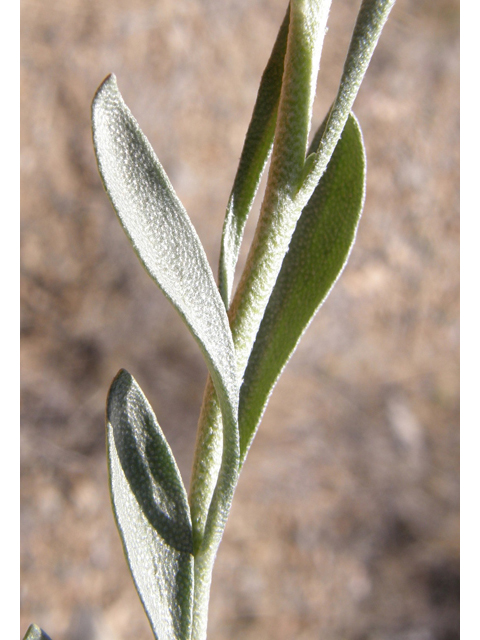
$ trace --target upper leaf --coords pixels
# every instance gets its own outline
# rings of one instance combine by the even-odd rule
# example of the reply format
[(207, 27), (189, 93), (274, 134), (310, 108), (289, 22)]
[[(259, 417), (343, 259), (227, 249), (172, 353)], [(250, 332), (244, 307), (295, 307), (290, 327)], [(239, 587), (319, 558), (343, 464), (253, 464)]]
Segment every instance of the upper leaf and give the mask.
[(234, 351), (227, 316), (203, 248), (191, 222), (153, 150), (122, 98), (113, 75), (109, 75), (98, 89), (92, 107), (93, 138), (99, 169), (104, 185), (124, 229), (144, 266), (184, 319), (203, 352), (222, 404), (222, 399), (235, 407), (237, 392)]
[[(247, 367), (240, 395), (239, 418), (241, 450), (241, 462), (243, 463), (271, 393), (282, 371), (311, 320), (327, 296), (344, 267), (352, 247), (364, 202), (366, 162), (361, 132), (355, 117), (351, 113), (325, 173), (300, 217), (274, 289), (265, 312)], [(319, 141), (325, 122), (315, 140)]]
[(121, 370), (112, 383), (107, 401), (107, 439), (111, 495), (115, 516), (134, 581), (157, 640), (190, 640), (193, 603), (193, 579), (192, 530), (187, 496), (172, 453), (151, 408), (137, 383), (127, 371)]
[(292, 197), (300, 185), (306, 154), (311, 123), (312, 108), (316, 90), (317, 78), (331, 0), (291, 0), (288, 38), (284, 69), (271, 167), (266, 192), (266, 201), (270, 193), (275, 194), (281, 200), (287, 197)]

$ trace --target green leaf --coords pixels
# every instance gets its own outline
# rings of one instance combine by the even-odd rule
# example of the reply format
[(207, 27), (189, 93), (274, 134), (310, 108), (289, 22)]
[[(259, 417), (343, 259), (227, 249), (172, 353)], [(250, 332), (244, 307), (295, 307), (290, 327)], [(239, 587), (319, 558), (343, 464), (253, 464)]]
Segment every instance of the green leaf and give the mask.
[(137, 383), (127, 371), (121, 370), (112, 382), (107, 403), (107, 439), (111, 495), (114, 512), (128, 562), (137, 589), (157, 640), (189, 640), (191, 633), (193, 601), (193, 581), (194, 561), (192, 553), (192, 530), (187, 496), (172, 453), (151, 408)]
[[(282, 371), (296, 347), (303, 333), (324, 301), (344, 268), (353, 245), (363, 206), (365, 191), (366, 162), (361, 131), (356, 118), (351, 113), (325, 173), (300, 217), (263, 319), (249, 360), (240, 394), (239, 417), (241, 448), (241, 463), (244, 461), (271, 393)], [(324, 127), (324, 123), (313, 144), (317, 143)]]
[(287, 194), (291, 197), (299, 186), (305, 160), (318, 72), (331, 0), (290, 0), (290, 20), (288, 38), (274, 146), (266, 196), (270, 190), (284, 198)]
[[(235, 414), (238, 394), (235, 366), (235, 356), (227, 316), (205, 253), (193, 226), (154, 152), (123, 100), (117, 86), (115, 76), (109, 75), (99, 88), (92, 104), (93, 137), (99, 170), (106, 190), (128, 237), (146, 269), (183, 318), (202, 350), (219, 397), (223, 412)], [(234, 420), (231, 414), (227, 422)]]
[(278, 34), (269, 60), (263, 73), (251, 121), (247, 133), (234, 183), (227, 208), (222, 237), (219, 274), (219, 288), (226, 307), (228, 308), (235, 270), (246, 221), (249, 214), (260, 183), (261, 177), (271, 151), (273, 144), (284, 66), (284, 62), (287, 43), (290, 10), (289, 6)]
[(27, 630), (23, 640), (51, 640), (49, 636), (36, 624), (31, 624)]

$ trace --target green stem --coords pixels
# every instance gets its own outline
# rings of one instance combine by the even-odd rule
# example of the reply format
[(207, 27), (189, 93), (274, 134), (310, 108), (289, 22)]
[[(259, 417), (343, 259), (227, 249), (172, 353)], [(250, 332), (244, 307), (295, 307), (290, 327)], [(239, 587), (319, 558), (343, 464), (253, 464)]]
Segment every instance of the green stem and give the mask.
[[(293, 194), (297, 191), (303, 171), (321, 49), (331, 0), (293, 0), (290, 9), (290, 23), (282, 88), (277, 118), (276, 139), (273, 150), (271, 167), (263, 210), (263, 219), (276, 217), (285, 200), (290, 201)], [(195, 579), (193, 640), (204, 640), (206, 636), (209, 594), (213, 564), (228, 514), (224, 506), (232, 501), (233, 491), (225, 500), (225, 489), (221, 492), (222, 504), (218, 503), (217, 495), (219, 487), (231, 487), (231, 465), (226, 464), (226, 459), (230, 456), (229, 443), (224, 441), (222, 463), (213, 495), (212, 490), (221, 442), (228, 435), (222, 432), (222, 421), (210, 379), (205, 394), (199, 428), (190, 497), (194, 542), (195, 564)], [(251, 345), (243, 346), (241, 333), (237, 331), (234, 337), (237, 357), (242, 354), (237, 371), (240, 380), (246, 366)], [(274, 236), (288, 238), (282, 229), (289, 226), (287, 220), (280, 219)], [(289, 241), (277, 250), (278, 269)], [(252, 277), (258, 281), (265, 281), (265, 275), (273, 271), (268, 264), (264, 276), (253, 273)], [(253, 308), (255, 300), (247, 296), (245, 307)], [(238, 306), (234, 306), (230, 318), (235, 319)], [(268, 286), (273, 289), (274, 279)]]
[[(291, 3), (290, 20), (284, 75), (277, 119), (276, 137), (272, 157), (272, 162), (259, 226), (263, 228), (267, 219), (278, 220), (273, 234), (274, 242), (267, 243), (274, 252), (278, 263), (277, 273), (290, 238), (283, 228), (293, 225), (278, 217), (284, 201), (290, 202), (292, 196), (298, 189), (304, 166), (321, 47), (326, 28), (327, 15), (331, 0), (297, 0)], [(217, 418), (216, 401), (209, 381), (200, 420), (190, 498), (195, 541), (202, 540), (212, 493), (210, 463), (218, 466), (218, 452), (221, 439), (221, 420)], [(238, 379), (242, 378), (258, 325), (276, 277), (274, 270), (269, 263), (260, 273), (252, 270), (245, 292), (245, 300), (239, 291), (229, 313), (234, 336)], [(257, 321), (257, 325), (245, 343), (239, 318), (249, 320), (252, 315)], [(266, 295), (259, 295), (256, 289), (268, 279)], [(279, 248), (280, 236), (284, 239)]]
[(242, 378), (264, 311), (274, 285), (298, 218), (304, 206), (295, 197), (302, 182), (318, 70), (331, 0), (321, 0), (314, 2), (303, 1), (291, 2), (290, 25), (284, 73), (271, 166), (259, 220), (243, 274), (229, 310), (229, 314), (236, 353), (239, 379)]
[[(281, 96), (278, 111), (272, 162), (259, 221), (243, 275), (229, 311), (229, 316), (236, 353), (238, 380), (242, 379), (264, 312), (274, 286), (298, 219), (316, 187), (331, 157), (345, 124), (383, 27), (395, 0), (364, 0), (356, 24), (338, 93), (317, 152), (305, 160), (316, 77), (331, 0), (295, 0), (291, 3), (289, 32)], [(191, 640), (206, 640), (209, 595), (213, 564), (228, 513), (218, 507), (215, 486), (234, 486), (225, 476), (225, 458), (228, 454), (228, 444), (223, 442), (222, 421), (219, 406), (210, 377), (206, 389), (199, 424), (190, 496), (195, 559), (194, 629)], [(224, 505), (231, 502), (233, 491), (228, 495)], [(220, 468), (220, 450), (224, 451)]]

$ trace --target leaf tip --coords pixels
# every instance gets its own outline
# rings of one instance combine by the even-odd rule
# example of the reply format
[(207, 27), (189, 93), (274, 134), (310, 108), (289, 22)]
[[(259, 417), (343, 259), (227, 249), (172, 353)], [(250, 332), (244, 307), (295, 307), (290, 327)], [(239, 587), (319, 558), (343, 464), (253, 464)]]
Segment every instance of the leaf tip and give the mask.
[(93, 99), (91, 108), (92, 114), (92, 119), (95, 123), (95, 111), (101, 103), (101, 100), (107, 92), (112, 93), (119, 93), (117, 82), (115, 74), (111, 73), (106, 76), (99, 86), (96, 91)]
[(34, 623), (32, 623), (27, 630), (23, 640), (51, 640), (49, 636), (37, 625)]
[(117, 88), (117, 82), (116, 77), (114, 73), (109, 73), (104, 79), (99, 86), (97, 90), (96, 95), (105, 87), (110, 86)]

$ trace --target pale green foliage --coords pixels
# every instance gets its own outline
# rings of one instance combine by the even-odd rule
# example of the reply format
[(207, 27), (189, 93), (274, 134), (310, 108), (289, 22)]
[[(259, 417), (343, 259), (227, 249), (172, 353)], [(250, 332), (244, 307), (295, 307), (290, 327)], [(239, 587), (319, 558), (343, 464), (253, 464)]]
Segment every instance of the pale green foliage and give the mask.
[(107, 402), (107, 442), (112, 502), (127, 559), (138, 591), (157, 637), (180, 638), (190, 637), (193, 605), (193, 558), (191, 522), (187, 496), (173, 456), (151, 408), (138, 385), (131, 375), (122, 369), (112, 383)]
[(230, 430), (235, 431), (238, 396), (238, 389), (235, 372), (236, 360), (226, 312), (203, 248), (192, 224), (154, 152), (122, 98), (118, 90), (115, 77), (111, 74), (97, 91), (92, 109), (93, 139), (100, 173), (115, 210), (133, 246), (146, 269), (183, 318), (204, 354), (222, 409), (222, 415)]
[(263, 74), (258, 94), (232, 190), (227, 207), (223, 230), (219, 270), (219, 287), (226, 306), (228, 309), (234, 276), (245, 225), (261, 180), (262, 175), (273, 145), (279, 98), (281, 89), (287, 43), (290, 12), (288, 8), (279, 32), (270, 58)]
[[(394, 0), (364, 0), (356, 24), (336, 99), (308, 149), (311, 117), (319, 63), (331, 0), (291, 0), (263, 76), (226, 212), (217, 285), (196, 232), (152, 148), (122, 98), (113, 75), (108, 76), (97, 91), (92, 106), (93, 139), (100, 174), (115, 211), (143, 266), (180, 314), (203, 353), (209, 372), (199, 423), (189, 498), (172, 454), (150, 405), (132, 375), (121, 369), (111, 385), (107, 406), (107, 440), (112, 504), (132, 576), (157, 640), (205, 640), (207, 632), (208, 603), (213, 565), (229, 513), (238, 476), (274, 386), (301, 337), (343, 270), (354, 242), (365, 194), (365, 154), (359, 124), (350, 110)], [(240, 282), (230, 304), (234, 275), (245, 224), (271, 153), (271, 164), (257, 228)], [(31, 625), (24, 640), (49, 640), (39, 627)]]
[[(302, 214), (297, 225), (274, 288), (265, 311), (248, 363), (240, 395), (239, 417), (240, 437), (240, 456), (243, 463), (271, 392), (289, 358), (293, 352), (306, 328), (328, 294), (345, 265), (354, 240), (364, 201), (366, 163), (361, 132), (355, 117), (351, 114), (326, 170)], [(312, 147), (318, 142), (314, 140)]]

